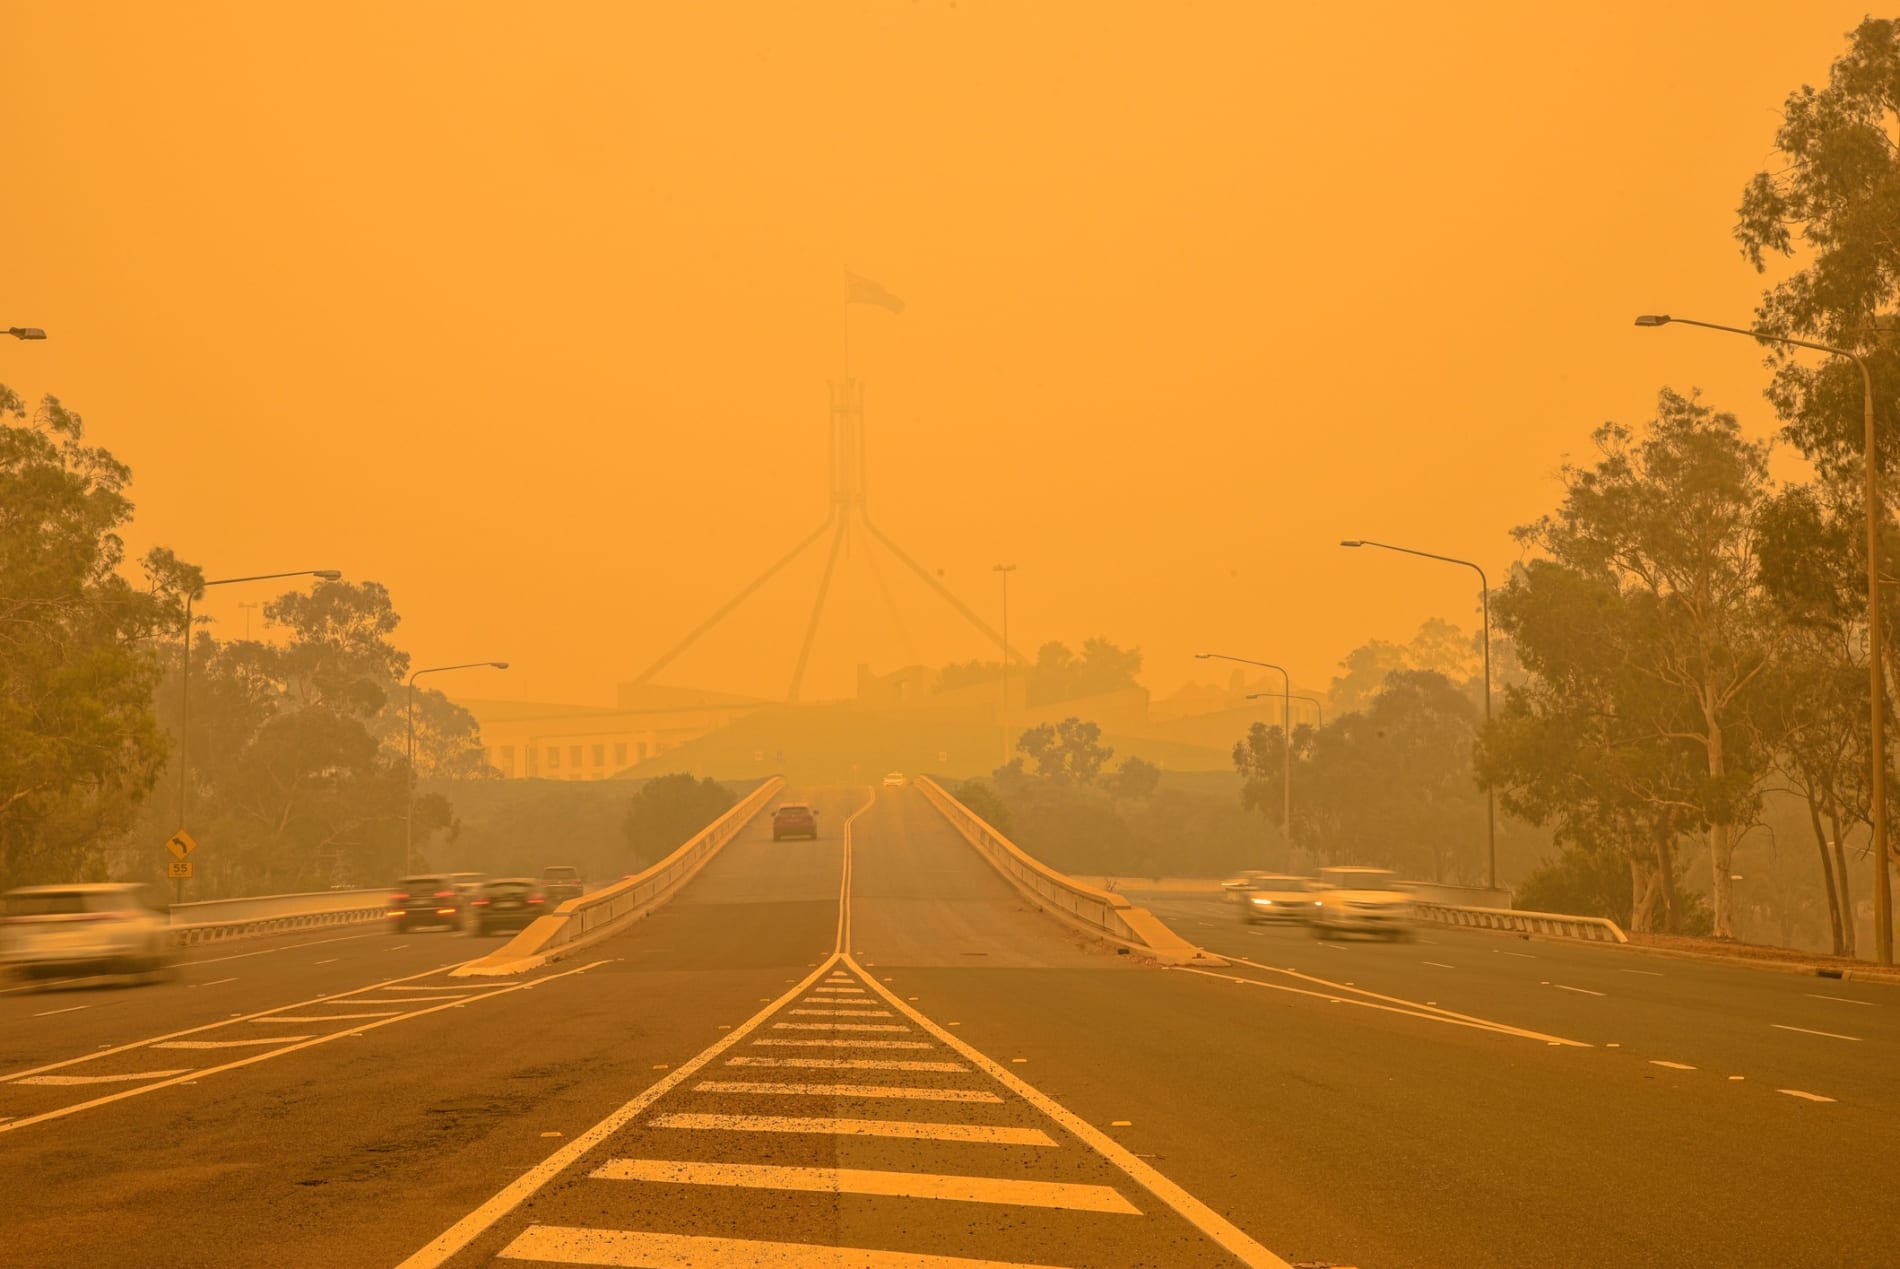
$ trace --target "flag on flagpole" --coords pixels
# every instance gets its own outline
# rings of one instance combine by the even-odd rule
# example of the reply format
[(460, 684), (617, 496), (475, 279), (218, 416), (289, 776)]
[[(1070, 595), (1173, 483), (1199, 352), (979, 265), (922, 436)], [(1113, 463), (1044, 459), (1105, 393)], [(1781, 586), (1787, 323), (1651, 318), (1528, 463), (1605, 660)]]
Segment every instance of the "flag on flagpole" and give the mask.
[(895, 314), (901, 314), (905, 307), (905, 302), (879, 284), (846, 270), (847, 290), (847, 303), (870, 304), (882, 307)]

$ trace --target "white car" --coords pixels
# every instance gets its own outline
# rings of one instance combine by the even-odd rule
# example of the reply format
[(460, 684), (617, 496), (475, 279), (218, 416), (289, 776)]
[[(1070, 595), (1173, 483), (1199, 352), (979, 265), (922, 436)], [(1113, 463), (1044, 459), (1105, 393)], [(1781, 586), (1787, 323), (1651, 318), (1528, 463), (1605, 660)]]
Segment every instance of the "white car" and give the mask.
[(1313, 916), (1317, 903), (1311, 881), (1305, 877), (1249, 871), (1233, 881), (1224, 883), (1224, 888), (1237, 904), (1241, 920), (1246, 923), (1266, 921), (1306, 922)]
[(1395, 874), (1387, 869), (1353, 866), (1337, 866), (1318, 869), (1316, 903), (1309, 922), (1314, 936), (1325, 940), (1333, 935), (1358, 932), (1401, 940), (1414, 938), (1412, 897), (1401, 888)]
[(894, 771), (887, 774), (882, 781), (884, 787), (902, 788), (907, 784), (907, 778), (903, 773)]
[(167, 913), (151, 886), (127, 883), (84, 883), (22, 887), (0, 896), (0, 962), (31, 977), (92, 973), (146, 973), (168, 968), (177, 955)]

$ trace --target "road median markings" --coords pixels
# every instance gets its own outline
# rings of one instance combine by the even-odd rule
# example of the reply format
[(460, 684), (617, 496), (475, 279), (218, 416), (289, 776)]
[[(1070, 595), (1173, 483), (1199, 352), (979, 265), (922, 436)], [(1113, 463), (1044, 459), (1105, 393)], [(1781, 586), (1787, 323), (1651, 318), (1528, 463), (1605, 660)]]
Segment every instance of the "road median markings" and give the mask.
[(1045, 1147), (1054, 1148), (1057, 1143), (1039, 1128), (906, 1120), (880, 1120), (834, 1117), (804, 1117), (703, 1113), (670, 1113), (654, 1116), (647, 1126), (691, 1131), (746, 1132), (798, 1135), (866, 1136), (882, 1138)]
[(54, 1086), (74, 1086), (107, 1083), (125, 1083), (147, 1080), (157, 1080), (189, 1073), (192, 1068), (178, 1068), (164, 1071), (123, 1073), (90, 1076), (50, 1075), (28, 1077), (12, 1082), (23, 1085)]
[(150, 1046), (156, 1049), (187, 1050), (211, 1050), (242, 1047), (257, 1047), (298, 1042), (311, 1038), (301, 1035), (217, 1041), (198, 1040), (166, 1041)]
[(499, 1252), (502, 1259), (649, 1269), (697, 1269), (709, 1265), (742, 1265), (757, 1269), (1044, 1269), (1048, 1267), (958, 1257), (731, 1238), (532, 1225)]
[(1782, 1024), (1769, 1024), (1773, 1028), (1794, 1032), (1846, 1041), (1861, 1042), (1863, 1038), (1841, 1034)]
[(1139, 1210), (1113, 1187), (1087, 1184), (1030, 1181), (970, 1175), (917, 1173), (822, 1167), (804, 1167), (625, 1158), (611, 1160), (588, 1174), (595, 1179), (944, 1200), (1103, 1213), (1139, 1215)]
[(1003, 1099), (996, 1094), (982, 1090), (941, 1088), (917, 1086), (894, 1086), (830, 1083), (777, 1083), (725, 1080), (703, 1080), (693, 1086), (694, 1091), (735, 1095), (804, 1096), (873, 1099), (898, 1099), (974, 1103), (1001, 1105)]

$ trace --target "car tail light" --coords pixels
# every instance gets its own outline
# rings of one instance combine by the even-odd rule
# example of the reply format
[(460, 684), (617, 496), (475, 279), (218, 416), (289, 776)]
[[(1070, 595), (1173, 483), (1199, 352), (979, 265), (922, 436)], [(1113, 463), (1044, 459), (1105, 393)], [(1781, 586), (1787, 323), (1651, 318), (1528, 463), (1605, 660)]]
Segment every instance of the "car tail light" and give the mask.
[(435, 892), (434, 897), (440, 899), (454, 898), (456, 893), (452, 890), (442, 890)]
[(392, 898), (392, 902), (400, 902), (408, 900), (411, 896), (406, 892), (396, 893)]
[(533, 893), (528, 896), (527, 902), (530, 904), (542, 904), (544, 901), (544, 896), (539, 893)]
[(488, 906), (491, 901), (488, 897), (480, 897), (472, 900), (473, 906)]

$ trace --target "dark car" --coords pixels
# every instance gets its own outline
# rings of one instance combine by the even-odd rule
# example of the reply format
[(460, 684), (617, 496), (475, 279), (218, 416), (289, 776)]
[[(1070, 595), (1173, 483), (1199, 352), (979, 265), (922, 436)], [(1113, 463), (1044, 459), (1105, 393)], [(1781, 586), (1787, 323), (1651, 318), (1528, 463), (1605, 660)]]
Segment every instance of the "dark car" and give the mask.
[(541, 881), (542, 890), (549, 906), (557, 906), (569, 899), (580, 897), (585, 889), (583, 880), (577, 868), (569, 866), (549, 866), (544, 869)]
[(460, 921), (462, 909), (461, 896), (450, 876), (444, 873), (407, 876), (397, 883), (388, 914), (395, 932), (405, 933), (415, 928), (428, 927), (455, 928)]
[(806, 836), (813, 840), (818, 839), (817, 814), (812, 807), (804, 803), (784, 803), (774, 810), (772, 822), (772, 836), (774, 841), (793, 836)]
[(536, 919), (552, 910), (553, 906), (539, 879), (519, 877), (489, 879), (470, 899), (470, 927), (472, 933), (483, 937), (503, 930), (523, 930)]

